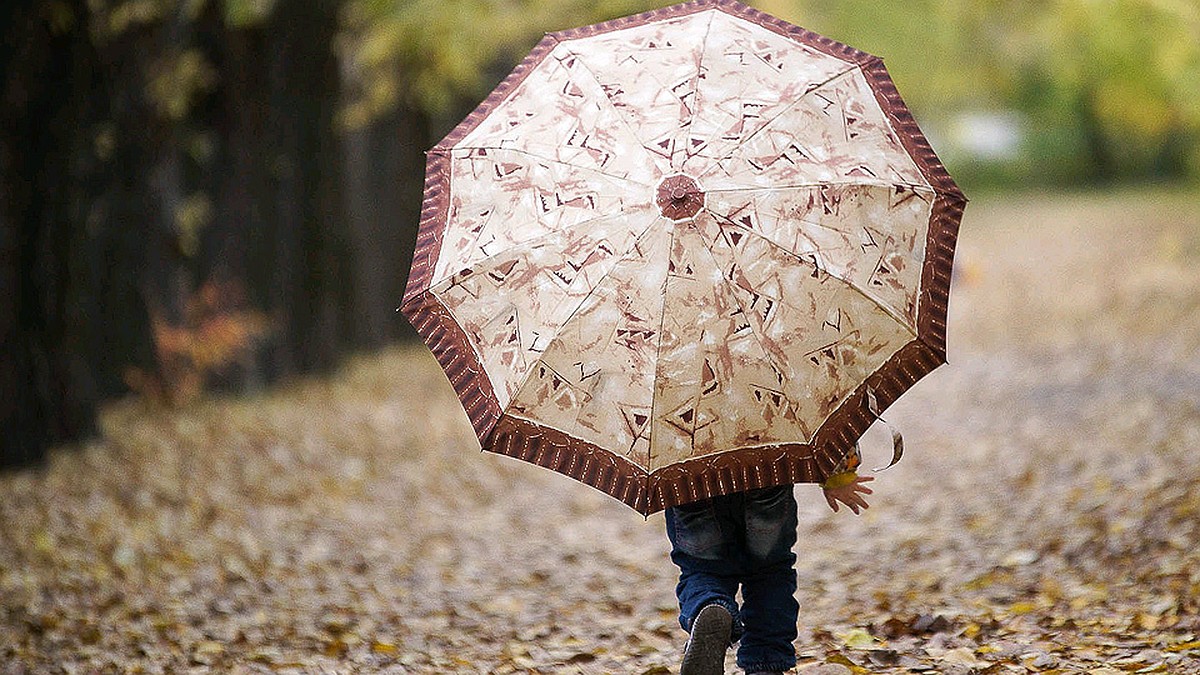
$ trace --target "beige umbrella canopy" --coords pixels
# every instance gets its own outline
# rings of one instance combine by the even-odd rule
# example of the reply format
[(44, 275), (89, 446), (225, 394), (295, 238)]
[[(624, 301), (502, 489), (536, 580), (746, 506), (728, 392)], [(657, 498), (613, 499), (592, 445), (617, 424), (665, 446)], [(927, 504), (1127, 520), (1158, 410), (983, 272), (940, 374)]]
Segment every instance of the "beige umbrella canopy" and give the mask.
[(709, 496), (780, 484), (819, 481), (855, 462), (854, 444), (879, 413), (921, 377), (944, 362), (946, 312), (955, 237), (965, 201), (902, 102), (880, 59), (729, 0), (701, 0), (547, 36), (482, 104), (429, 153), (424, 209), (403, 311), (432, 350), (458, 394), (484, 449), (537, 463), (593, 485), (645, 514)]

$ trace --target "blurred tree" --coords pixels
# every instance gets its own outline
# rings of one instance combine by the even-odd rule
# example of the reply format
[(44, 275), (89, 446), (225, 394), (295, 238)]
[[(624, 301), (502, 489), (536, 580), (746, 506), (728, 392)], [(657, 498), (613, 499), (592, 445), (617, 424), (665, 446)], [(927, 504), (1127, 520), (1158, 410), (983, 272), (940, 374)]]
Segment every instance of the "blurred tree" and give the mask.
[(465, 102), (478, 100), (510, 70), (541, 37), (543, 33), (601, 21), (671, 3), (620, 0), (346, 0), (342, 49), (355, 75), (351, 101), (345, 110), (344, 121), (349, 127), (357, 127), (398, 106), (417, 109), (437, 119), (441, 131), (457, 122)]
[[(406, 333), (396, 314), (420, 209), (425, 151), (475, 105), (545, 33), (670, 4), (670, 0), (14, 0), (0, 9), (0, 292), (0, 422), (8, 433), (0, 441), (0, 464), (37, 457), (46, 444), (76, 437), (91, 427), (95, 402), (127, 390), (167, 391), (177, 382), (254, 386), (285, 375), (330, 367), (345, 350), (377, 345)], [(883, 57), (920, 121), (936, 132), (964, 113), (1014, 110), (1026, 123), (1026, 148), (1003, 176), (1030, 184), (1098, 182), (1132, 178), (1200, 177), (1200, 6), (1184, 0), (1047, 0), (912, 0), (903, 4), (868, 0), (755, 0), (750, 4)], [(979, 169), (960, 159), (955, 174)]]
[(1200, 26), (1200, 5), (1166, 0), (1117, 0), (1101, 3), (1084, 0), (1058, 0), (1033, 10), (1027, 3), (996, 3), (995, 17), (1007, 17), (1015, 38), (996, 44), (992, 59), (1010, 65), (1011, 103), (1034, 119), (1036, 131), (1059, 130), (1072, 134), (1065, 153), (1081, 157), (1083, 170), (1076, 178), (1104, 182), (1133, 177), (1167, 178), (1200, 171), (1196, 147), (1200, 140)]
[(7, 4), (0, 12), (0, 185), (0, 401), (0, 467), (38, 460), (47, 445), (79, 437), (93, 429), (95, 402), (120, 388), (120, 370), (130, 362), (148, 366), (152, 360), (143, 284), (149, 270), (135, 265), (110, 266), (108, 260), (141, 260), (151, 242), (145, 208), (128, 220), (111, 208), (127, 200), (115, 194), (130, 187), (123, 174), (109, 175), (102, 156), (114, 154), (109, 120), (125, 101), (109, 88), (90, 34), (91, 14), (85, 0), (45, 2), (27, 0)]
[(37, 460), (49, 444), (79, 438), (93, 427), (96, 403), (134, 387), (174, 401), (170, 388), (222, 381), (235, 387), (331, 366), (357, 339), (351, 237), (346, 228), (341, 138), (335, 121), (342, 99), (340, 66), (334, 48), (340, 1), (23, 0), (1, 9), (0, 176), (0, 343), (4, 356), (0, 369), (0, 467)]
[(1120, 179), (1200, 177), (1200, 39), (1200, 4), (1176, 0), (1052, 0), (1035, 4), (1016, 0), (913, 0), (902, 5), (865, 0), (828, 3), (811, 0), (763, 0), (757, 4), (827, 35), (882, 56), (918, 117), (946, 124), (956, 114), (992, 110), (1020, 112), (1029, 123), (1024, 165), (1012, 178), (1031, 183), (1109, 182)]
[(347, 197), (355, 259), (357, 326), (366, 333), (362, 337), (368, 345), (396, 336), (410, 336), (410, 329), (394, 312), (403, 293), (419, 213), (424, 179), (425, 151), (464, 116), (547, 31), (608, 19), (644, 9), (646, 3), (627, 0), (588, 2), (581, 0), (348, 0), (343, 7), (339, 49), (346, 72), (346, 100), (339, 119), (345, 132)]

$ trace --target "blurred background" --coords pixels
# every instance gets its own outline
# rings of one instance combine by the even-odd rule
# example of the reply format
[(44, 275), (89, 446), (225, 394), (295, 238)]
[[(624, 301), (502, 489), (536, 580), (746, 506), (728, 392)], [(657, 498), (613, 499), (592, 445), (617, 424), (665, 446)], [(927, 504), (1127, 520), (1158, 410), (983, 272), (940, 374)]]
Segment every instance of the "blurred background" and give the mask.
[[(535, 466), (483, 453), (443, 373), (398, 313), (419, 217), (426, 151), (449, 132), (546, 33), (669, 4), (634, 0), (8, 0), (0, 11), (0, 597), (0, 672), (336, 672), (443, 673), (674, 672), (681, 643), (661, 514), (646, 520), (609, 497)], [(871, 509), (859, 519), (827, 512), (815, 486), (800, 486), (800, 658), (819, 672), (1200, 672), (1200, 629), (1200, 161), (1200, 6), (1193, 0), (752, 0), (750, 5), (882, 57), (916, 118), (971, 201), (960, 231), (948, 329), (950, 359), (886, 412), (907, 438), (905, 460), (879, 477)], [(865, 466), (886, 464), (887, 432), (873, 427), (864, 438)]]
[[(22, 0), (7, 4), (1, 24), (0, 225), (0, 341), (5, 359), (0, 375), (0, 463), (14, 465), (35, 461), (53, 444), (86, 436), (94, 427), (96, 405), (131, 391), (166, 404), (185, 402), (207, 389), (252, 392), (290, 375), (326, 371), (348, 352), (373, 349), (411, 334), (394, 310), (402, 293), (421, 199), (424, 153), (482, 99), (544, 33), (668, 4), (641, 0)], [(1001, 190), (1108, 190), (1119, 184), (1197, 183), (1200, 173), (1200, 11), (1190, 0), (1061, 0), (1039, 3), (998, 0), (841, 1), (757, 0), (751, 5), (882, 57), (951, 172), (971, 196)]]

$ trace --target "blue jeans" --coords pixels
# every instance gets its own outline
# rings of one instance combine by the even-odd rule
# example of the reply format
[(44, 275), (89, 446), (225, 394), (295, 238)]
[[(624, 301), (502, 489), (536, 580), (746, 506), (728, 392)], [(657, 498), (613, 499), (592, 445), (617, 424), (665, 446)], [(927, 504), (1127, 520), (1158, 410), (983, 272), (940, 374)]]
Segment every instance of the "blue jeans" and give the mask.
[[(737, 665), (748, 672), (791, 669), (796, 664), (795, 642), (799, 607), (795, 597), (797, 579), (794, 567), (796, 556), (792, 551), (797, 535), (797, 505), (790, 485), (723, 496), (666, 509), (666, 527), (672, 546), (671, 560), (681, 569), (676, 592), (680, 607), (680, 626), (687, 631), (702, 608), (713, 603), (727, 608), (735, 619), (731, 642), (738, 642)], [(735, 597), (740, 585), (742, 598), (740, 611)]]

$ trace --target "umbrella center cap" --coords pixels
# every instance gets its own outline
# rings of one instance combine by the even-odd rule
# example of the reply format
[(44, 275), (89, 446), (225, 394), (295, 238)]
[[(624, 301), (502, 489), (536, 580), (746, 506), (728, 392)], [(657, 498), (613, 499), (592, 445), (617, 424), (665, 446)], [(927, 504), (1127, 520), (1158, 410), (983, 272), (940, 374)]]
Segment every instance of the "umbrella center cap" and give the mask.
[(662, 215), (672, 220), (682, 220), (692, 218), (704, 206), (705, 196), (694, 178), (681, 174), (665, 177), (657, 189), (656, 200)]

